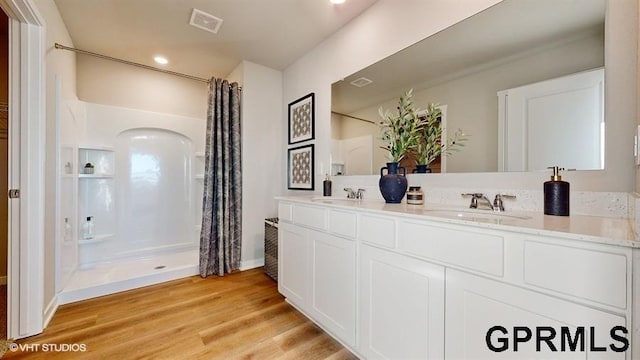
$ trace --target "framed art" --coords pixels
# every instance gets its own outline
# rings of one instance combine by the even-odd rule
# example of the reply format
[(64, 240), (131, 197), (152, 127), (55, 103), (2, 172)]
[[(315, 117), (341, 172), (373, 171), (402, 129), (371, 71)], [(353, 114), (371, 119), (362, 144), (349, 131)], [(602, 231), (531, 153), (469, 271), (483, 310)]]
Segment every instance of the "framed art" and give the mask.
[(315, 128), (314, 124), (315, 120), (315, 93), (311, 93), (296, 100), (288, 105), (288, 143), (293, 144), (314, 139), (315, 133)]
[(288, 189), (295, 190), (314, 190), (314, 144), (307, 145), (288, 149)]

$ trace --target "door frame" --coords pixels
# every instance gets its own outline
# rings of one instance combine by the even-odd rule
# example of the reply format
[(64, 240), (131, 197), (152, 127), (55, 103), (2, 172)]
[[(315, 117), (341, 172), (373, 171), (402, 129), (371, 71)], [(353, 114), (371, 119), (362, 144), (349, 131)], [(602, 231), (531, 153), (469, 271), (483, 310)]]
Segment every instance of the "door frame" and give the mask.
[(20, 189), (20, 198), (8, 200), (9, 211), (7, 312), (8, 326), (8, 338), (18, 339), (42, 332), (44, 325), (44, 223), (45, 185), (44, 181), (45, 137), (44, 109), (45, 105), (45, 82), (44, 77), (45, 35), (44, 22), (32, 0), (0, 0), (0, 6), (9, 18), (9, 189)]

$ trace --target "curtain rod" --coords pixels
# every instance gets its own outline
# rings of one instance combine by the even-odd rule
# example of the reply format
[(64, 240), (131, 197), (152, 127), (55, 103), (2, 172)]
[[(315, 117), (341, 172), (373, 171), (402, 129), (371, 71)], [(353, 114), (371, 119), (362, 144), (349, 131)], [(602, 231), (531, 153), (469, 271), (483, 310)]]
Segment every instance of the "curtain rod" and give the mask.
[(211, 82), (207, 79), (194, 76), (176, 72), (158, 68), (138, 63), (116, 58), (88, 51), (70, 47), (65, 46), (55, 42), (55, 49), (61, 49), (75, 52), (100, 58), (125, 64), (140, 67), (146, 69), (160, 72), (201, 82), (207, 83)]
[(362, 118), (357, 117), (349, 115), (334, 111), (331, 111), (331, 113), (342, 116), (358, 120), (366, 122), (373, 124), (377, 124), (373, 121)]

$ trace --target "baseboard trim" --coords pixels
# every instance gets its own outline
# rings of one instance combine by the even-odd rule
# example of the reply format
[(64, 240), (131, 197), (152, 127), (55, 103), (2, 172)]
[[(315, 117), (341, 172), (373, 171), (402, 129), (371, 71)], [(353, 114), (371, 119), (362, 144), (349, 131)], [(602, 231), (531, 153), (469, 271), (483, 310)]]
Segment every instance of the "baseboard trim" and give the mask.
[(44, 317), (44, 324), (43, 328), (46, 328), (59, 307), (58, 297), (57, 295), (52, 298), (52, 299), (47, 306), (45, 310)]
[(0, 276), (0, 285), (7, 285), (7, 276)]
[(261, 259), (255, 259), (243, 261), (241, 261), (240, 268), (241, 271), (249, 270), (254, 268), (258, 268), (259, 267), (264, 266), (264, 258), (259, 258)]

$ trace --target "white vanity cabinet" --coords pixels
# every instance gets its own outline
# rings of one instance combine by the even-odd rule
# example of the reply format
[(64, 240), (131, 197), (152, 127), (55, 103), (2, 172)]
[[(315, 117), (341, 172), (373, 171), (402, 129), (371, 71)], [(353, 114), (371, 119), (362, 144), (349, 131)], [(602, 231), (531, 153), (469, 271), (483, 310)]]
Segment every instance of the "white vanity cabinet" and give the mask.
[[(639, 244), (628, 237), (619, 236), (621, 228), (627, 225), (623, 220), (605, 220), (592, 217), (550, 218), (542, 217), (521, 225), (477, 222), (419, 215), (409, 207), (361, 204), (345, 206), (291, 200), (280, 202), (279, 273), (279, 290), (293, 304), (363, 359), (533, 359), (541, 358), (635, 359), (640, 348), (640, 328), (632, 321), (640, 316), (640, 259)], [(573, 233), (570, 229), (588, 227), (606, 230), (592, 233)], [(569, 230), (557, 231), (563, 225)], [(614, 229), (610, 236), (606, 229)]]
[(360, 274), (359, 287), (359, 319), (360, 353), (368, 359), (444, 359), (444, 273), (444, 267), (366, 245), (362, 245), (359, 249)]
[(355, 214), (301, 206), (293, 206), (293, 216), (287, 217), (290, 209), (280, 206), (279, 242), (279, 290), (291, 303), (348, 346), (355, 346), (356, 296), (356, 273)]
[[(520, 287), (451, 269), (447, 271), (446, 306), (446, 350), (447, 358), (456, 359), (566, 359), (625, 359), (625, 354), (611, 351), (610, 345), (621, 347), (621, 343), (611, 338), (610, 331), (616, 326), (627, 326), (624, 316), (564, 300)], [(566, 327), (571, 338), (575, 339), (578, 332), (584, 331), (580, 338), (576, 350), (583, 344), (583, 351), (577, 352), (563, 351), (562, 327)], [(531, 340), (515, 344), (516, 327), (527, 327), (516, 330), (520, 339), (531, 335)], [(536, 341), (538, 332), (545, 337), (556, 333), (550, 338), (551, 346), (545, 341)], [(564, 341), (565, 350), (569, 348), (569, 343)], [(532, 332), (527, 336), (527, 328)]]

